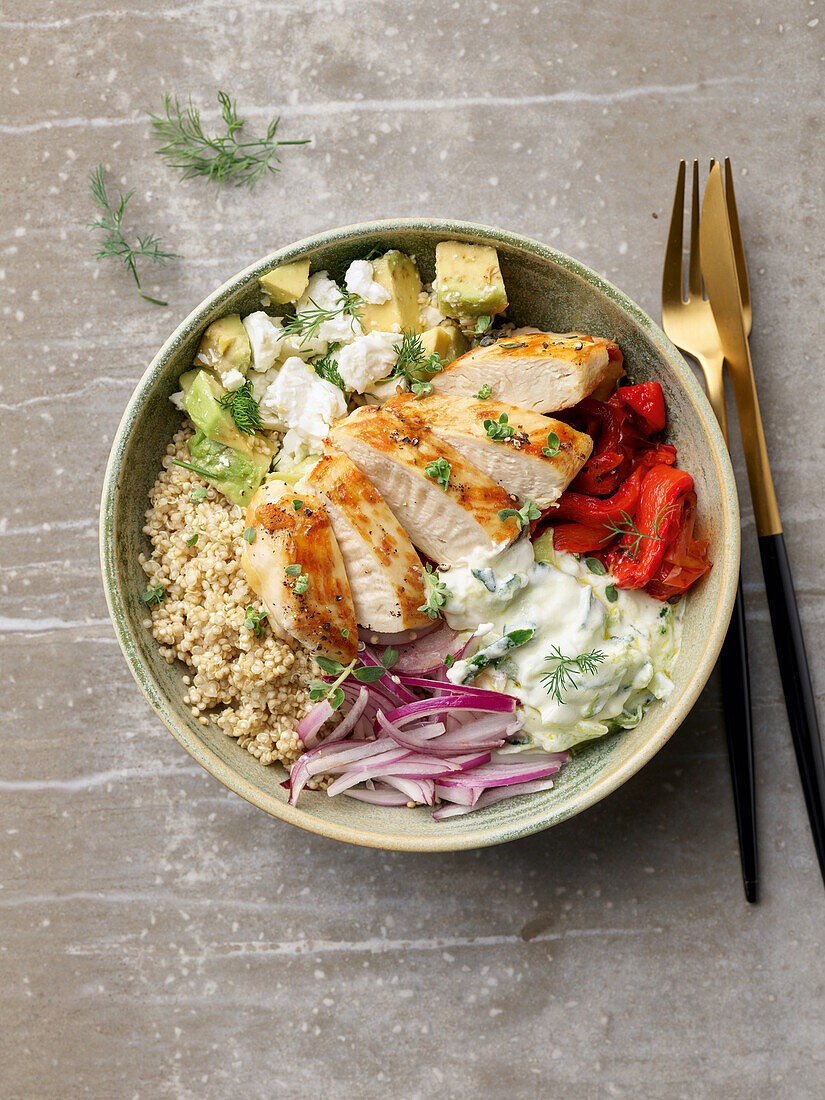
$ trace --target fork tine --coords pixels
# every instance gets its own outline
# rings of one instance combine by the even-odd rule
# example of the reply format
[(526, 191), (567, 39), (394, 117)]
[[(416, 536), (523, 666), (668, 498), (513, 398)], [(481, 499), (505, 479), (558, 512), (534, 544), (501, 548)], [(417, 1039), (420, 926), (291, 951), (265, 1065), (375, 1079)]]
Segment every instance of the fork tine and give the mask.
[(747, 265), (738, 215), (730, 157), (725, 157), (725, 192), (737, 273), (741, 298), (744, 311), (747, 317), (751, 317), (751, 303)]
[(700, 297), (702, 293), (702, 282), (699, 239), (699, 202), (699, 169), (698, 160), (694, 158), (692, 177), (692, 192), (690, 242), (688, 277), (688, 285), (689, 295)]
[(675, 194), (667, 240), (663, 272), (662, 295), (664, 303), (683, 303), (683, 288), (682, 265), (684, 206), (686, 163), (682, 160), (679, 167)]

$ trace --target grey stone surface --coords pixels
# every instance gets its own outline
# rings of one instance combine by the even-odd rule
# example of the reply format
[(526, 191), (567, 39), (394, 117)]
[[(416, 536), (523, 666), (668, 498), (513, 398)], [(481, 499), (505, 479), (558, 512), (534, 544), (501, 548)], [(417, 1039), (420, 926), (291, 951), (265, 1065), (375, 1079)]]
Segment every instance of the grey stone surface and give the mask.
[[(509, 1097), (816, 1097), (825, 1093), (824, 894), (816, 869), (781, 698), (748, 503), (743, 512), (758, 756), (763, 903), (748, 909), (741, 890), (717, 679), (713, 679), (683, 730), (643, 772), (600, 806), (546, 834), (496, 850), (430, 857), (349, 849), (269, 820), (202, 773), (156, 721), (130, 677), (106, 617), (96, 554), (96, 508), (110, 440), (131, 388), (172, 326), (225, 277), (275, 246), (319, 229), (380, 216), (438, 214), (499, 224), (552, 243), (603, 272), (657, 316), (661, 259), (678, 157), (733, 155), (755, 292), (754, 353), (773, 463), (820, 705), (825, 687), (822, 481), (825, 404), (822, 387), (822, 94), (825, 24), (821, 3), (757, 0), (739, 4), (647, 2), (249, 0), (246, 4), (139, 1), (110, 10), (103, 0), (8, 0), (0, 17), (3, 59), (0, 262), (4, 354), (0, 395), (3, 719), (1, 779), (0, 1092), (5, 1097)], [(153, 155), (144, 115), (166, 88), (208, 106), (223, 86), (257, 125), (281, 110), (285, 137), (314, 136), (313, 147), (284, 151), (284, 172), (250, 194), (182, 183)], [(86, 174), (103, 161), (113, 182), (136, 190), (129, 214), (187, 258), (147, 274), (147, 290), (170, 301), (166, 310), (139, 301), (123, 271), (93, 262)]]

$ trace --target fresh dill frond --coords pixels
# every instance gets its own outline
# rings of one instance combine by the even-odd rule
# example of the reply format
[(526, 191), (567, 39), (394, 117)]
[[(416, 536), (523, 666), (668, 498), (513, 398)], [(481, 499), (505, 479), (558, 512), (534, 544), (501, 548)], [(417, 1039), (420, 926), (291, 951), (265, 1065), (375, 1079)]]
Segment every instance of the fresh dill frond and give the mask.
[(241, 433), (250, 435), (262, 429), (262, 423), (260, 418), (259, 403), (254, 396), (251, 382), (247, 379), (238, 389), (228, 392), (218, 399), (218, 404), (229, 411), (238, 429)]
[(609, 533), (602, 541), (608, 541), (615, 536), (619, 536), (628, 540), (628, 545), (621, 548), (632, 560), (636, 560), (641, 544), (643, 540), (662, 541), (662, 537), (659, 532), (662, 521), (675, 510), (678, 504), (665, 506), (658, 512), (654, 520), (652, 533), (647, 533), (640, 531), (633, 518), (627, 512), (622, 511), (618, 522), (610, 518), (602, 523)]
[(554, 668), (540, 678), (548, 694), (554, 697), (560, 705), (565, 702), (562, 692), (575, 688), (577, 675), (593, 674), (599, 664), (605, 660), (605, 654), (598, 649), (572, 657), (565, 656), (558, 646), (553, 646), (550, 655), (544, 659), (549, 662), (555, 662)]
[(182, 106), (176, 96), (166, 93), (163, 98), (162, 114), (149, 114), (154, 139), (164, 142), (156, 151), (168, 165), (180, 171), (182, 180), (200, 176), (217, 184), (219, 193), (225, 184), (253, 188), (265, 172), (277, 173), (280, 160), (276, 151), (282, 146), (307, 144), (312, 139), (280, 140), (275, 137), (281, 117), (274, 118), (269, 124), (264, 136), (255, 138), (242, 132), (246, 121), (238, 116), (237, 107), (227, 93), (219, 90), (218, 97), (226, 133), (209, 135), (204, 132), (199, 110), (189, 101), (187, 106)]
[(445, 363), (438, 354), (434, 352), (428, 356), (426, 352), (420, 335), (411, 330), (404, 330), (400, 344), (392, 345), (398, 359), (391, 375), (405, 377), (411, 384), (415, 381), (426, 382), (443, 369)]
[(426, 614), (429, 618), (434, 619), (438, 618), (441, 610), (452, 594), (445, 583), (441, 580), (431, 564), (426, 562), (423, 576), (425, 584), (425, 603), (418, 607), (418, 610)]
[(301, 335), (301, 346), (317, 335), (321, 325), (338, 317), (347, 316), (358, 322), (363, 332), (362, 314), (366, 304), (361, 297), (346, 290), (341, 290), (339, 303), (333, 308), (326, 309), (320, 306), (311, 298), (309, 300), (310, 306), (293, 316), (283, 318), (282, 337), (288, 337)]
[(318, 376), (331, 383), (346, 393), (346, 386), (339, 373), (335, 356), (340, 345), (336, 342), (329, 344), (328, 352), (322, 357), (312, 361), (311, 365)]
[(179, 258), (177, 254), (163, 250), (160, 238), (150, 234), (138, 236), (136, 244), (130, 244), (124, 236), (122, 225), (126, 207), (134, 191), (119, 194), (117, 203), (113, 205), (107, 194), (105, 180), (105, 169), (99, 164), (90, 174), (90, 192), (93, 202), (101, 212), (97, 220), (89, 224), (87, 228), (105, 233), (95, 254), (97, 260), (110, 257), (120, 260), (131, 273), (141, 297), (152, 303), (165, 306), (167, 303), (143, 293), (137, 269), (136, 260), (143, 258), (163, 266), (167, 260)]

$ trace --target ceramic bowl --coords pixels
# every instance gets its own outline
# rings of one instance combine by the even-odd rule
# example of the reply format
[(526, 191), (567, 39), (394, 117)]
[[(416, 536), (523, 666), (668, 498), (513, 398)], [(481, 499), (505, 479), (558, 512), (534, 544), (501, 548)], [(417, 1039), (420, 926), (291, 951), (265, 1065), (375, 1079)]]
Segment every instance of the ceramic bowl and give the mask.
[[(620, 291), (575, 260), (537, 242), (488, 226), (424, 219), (368, 223), (331, 230), (271, 253), (218, 288), (184, 320), (155, 356), (129, 402), (114, 441), (103, 488), (100, 534), (104, 585), (115, 629), (131, 670), (155, 711), (181, 745), (218, 780), (265, 812), (323, 836), (379, 848), (435, 851), (483, 846), (519, 838), (558, 823), (605, 797), (641, 768), (676, 731), (701, 693), (717, 658), (732, 609), (739, 561), (739, 514), (730, 460), (712, 412), (690, 369), (654, 322)], [(326, 269), (340, 281), (349, 263), (377, 246), (397, 248), (416, 257), (425, 281), (433, 278), (435, 246), (443, 238), (496, 245), (509, 297), (511, 320), (557, 331), (580, 330), (617, 339), (624, 353), (631, 380), (657, 379), (664, 386), (669, 412), (669, 438), (679, 448), (679, 464), (696, 479), (701, 534), (709, 539), (713, 568), (687, 599), (681, 652), (674, 671), (674, 691), (664, 703), (654, 704), (637, 727), (589, 744), (560, 773), (552, 790), (502, 802), (488, 809), (437, 823), (427, 809), (383, 808), (306, 791), (295, 808), (287, 804), (281, 767), (264, 767), (213, 724), (203, 727), (184, 705), (183, 666), (168, 666), (144, 622), (145, 612), (140, 597), (146, 583), (137, 555), (148, 547), (142, 531), (147, 498), (180, 415), (168, 401), (180, 374), (189, 368), (204, 326), (224, 314), (259, 309), (258, 275), (276, 265), (309, 256), (313, 270)]]

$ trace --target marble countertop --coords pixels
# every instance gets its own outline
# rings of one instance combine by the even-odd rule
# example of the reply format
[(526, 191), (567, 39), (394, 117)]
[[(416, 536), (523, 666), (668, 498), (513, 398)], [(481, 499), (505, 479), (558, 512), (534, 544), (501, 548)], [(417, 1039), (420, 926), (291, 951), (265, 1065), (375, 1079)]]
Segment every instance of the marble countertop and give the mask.
[[(825, 19), (821, 2), (672, 3), (396, 0), (248, 0), (247, 4), (145, 0), (110, 10), (104, 0), (8, 2), (0, 15), (3, 55), (0, 272), (4, 352), (0, 393), (3, 725), (0, 875), (0, 1089), (4, 1097), (459, 1097), (800, 1098), (825, 1093), (825, 894), (817, 872), (783, 707), (741, 458), (737, 452), (755, 708), (763, 901), (752, 909), (743, 901), (717, 676), (682, 729), (646, 769), (598, 807), (546, 833), (499, 849), (431, 856), (352, 849), (272, 821), (221, 787), (187, 757), (156, 719), (130, 677), (106, 615), (96, 548), (99, 491), (113, 431), (134, 384), (175, 323), (226, 277), (276, 246), (335, 225), (395, 215), (440, 215), (501, 225), (552, 244), (590, 264), (657, 316), (661, 265), (678, 158), (732, 155), (754, 288), (754, 362), (821, 715), (825, 717), (822, 464), (825, 450), (821, 288), (825, 241), (822, 162)], [(153, 153), (145, 117), (167, 89), (200, 104), (212, 124), (216, 89), (230, 90), (255, 128), (280, 111), (283, 138), (313, 137), (311, 147), (284, 150), (283, 171), (250, 193), (179, 182)], [(94, 261), (87, 173), (101, 161), (115, 186), (134, 190), (130, 225), (155, 232), (184, 259), (146, 272), (146, 292), (169, 301), (166, 309), (139, 300), (124, 270)]]

